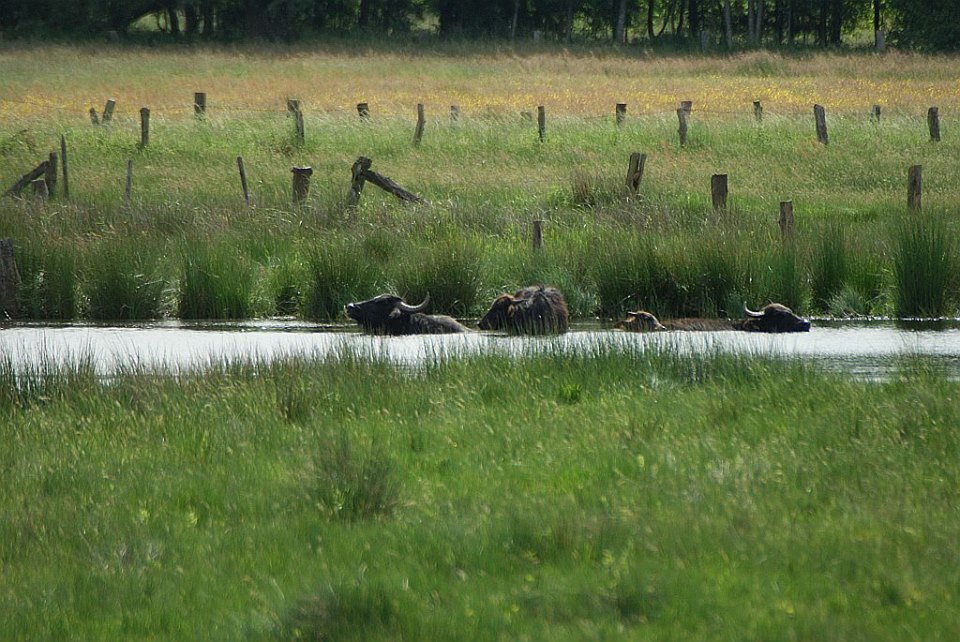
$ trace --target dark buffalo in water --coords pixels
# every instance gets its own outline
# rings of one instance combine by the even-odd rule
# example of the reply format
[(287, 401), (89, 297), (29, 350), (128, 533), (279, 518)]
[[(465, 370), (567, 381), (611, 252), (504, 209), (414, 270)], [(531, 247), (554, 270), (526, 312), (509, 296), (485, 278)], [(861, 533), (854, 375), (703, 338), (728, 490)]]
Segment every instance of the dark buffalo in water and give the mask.
[(535, 334), (564, 333), (568, 328), (568, 310), (562, 293), (555, 288), (540, 285), (525, 287), (512, 295), (504, 294), (495, 299), (490, 309), (478, 323), (479, 328), (483, 330), (504, 330), (512, 334)]
[(789, 308), (778, 303), (770, 303), (757, 313), (745, 308), (745, 318), (737, 321), (721, 319), (686, 318), (667, 320), (662, 323), (652, 314), (646, 311), (628, 312), (626, 318), (616, 324), (615, 328), (636, 332), (667, 330), (688, 331), (713, 331), (736, 330), (771, 333), (798, 332), (806, 332), (810, 330), (810, 322), (796, 315)]
[(774, 333), (799, 332), (808, 332), (810, 328), (810, 322), (800, 317), (787, 307), (778, 303), (770, 303), (757, 312), (745, 308), (746, 317), (741, 323), (741, 329), (746, 331)]
[(352, 319), (366, 332), (381, 335), (440, 334), (466, 332), (468, 329), (451, 317), (443, 315), (430, 315), (423, 312), (429, 304), (429, 295), (418, 305), (409, 305), (401, 297), (391, 294), (382, 294), (368, 300), (350, 303), (345, 306), (346, 313)]

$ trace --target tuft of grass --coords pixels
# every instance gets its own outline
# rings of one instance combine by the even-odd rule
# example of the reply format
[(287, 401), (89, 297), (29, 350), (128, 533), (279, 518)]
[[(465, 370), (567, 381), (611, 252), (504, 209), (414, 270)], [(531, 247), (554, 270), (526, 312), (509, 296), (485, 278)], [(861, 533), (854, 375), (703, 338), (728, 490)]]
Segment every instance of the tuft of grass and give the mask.
[(184, 246), (182, 272), (179, 291), (178, 316), (184, 319), (231, 319), (248, 317), (251, 309), (253, 282), (250, 267), (231, 245), (223, 244), (210, 245), (202, 242), (192, 242)]
[(942, 316), (946, 312), (947, 292), (952, 281), (951, 274), (953, 259), (954, 243), (952, 237), (948, 236), (944, 225), (939, 219), (927, 214), (921, 214), (909, 218), (898, 225), (896, 233), (896, 246), (893, 261), (893, 270), (895, 281), (895, 309), (898, 317)]
[(307, 282), (302, 312), (305, 317), (313, 319), (334, 319), (342, 316), (344, 307), (347, 303), (368, 298), (374, 295), (379, 280), (380, 272), (375, 262), (362, 250), (362, 246), (351, 240), (334, 237), (307, 250)]
[(106, 242), (94, 256), (88, 259), (85, 278), (87, 298), (87, 317), (98, 320), (135, 320), (156, 318), (162, 316), (164, 291), (166, 283), (159, 270), (160, 257), (148, 253), (153, 247), (123, 240)]
[(848, 250), (843, 226), (838, 222), (833, 222), (825, 227), (820, 236), (817, 246), (812, 269), (811, 286), (814, 305), (821, 310), (830, 310), (831, 303), (841, 291), (847, 280), (848, 266)]
[(478, 302), (478, 293), (481, 284), (479, 244), (475, 239), (452, 230), (432, 240), (428, 246), (417, 245), (409, 248), (405, 260), (396, 261), (390, 280), (394, 285), (397, 293), (407, 297), (410, 302), (418, 302), (429, 293), (431, 312), (463, 317), (471, 314)]
[(331, 438), (331, 443), (321, 444), (315, 456), (310, 493), (323, 513), (335, 519), (354, 522), (391, 516), (399, 503), (400, 488), (393, 462), (380, 446), (374, 445), (366, 446), (356, 443), (356, 439), (345, 432)]
[(70, 320), (76, 317), (78, 309), (78, 271), (75, 250), (63, 244), (41, 245), (37, 242), (18, 247), (17, 264), (21, 279), (18, 295), (18, 303), (21, 316), (31, 319), (46, 320)]

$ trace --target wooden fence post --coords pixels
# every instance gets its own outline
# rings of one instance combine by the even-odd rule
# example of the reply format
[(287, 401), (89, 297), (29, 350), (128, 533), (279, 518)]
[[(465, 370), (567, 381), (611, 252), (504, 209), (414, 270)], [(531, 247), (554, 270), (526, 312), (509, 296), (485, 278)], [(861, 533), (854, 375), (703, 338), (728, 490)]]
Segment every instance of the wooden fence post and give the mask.
[(297, 142), (300, 144), (304, 143), (305, 137), (304, 122), (303, 115), (299, 99), (295, 99), (287, 98), (287, 104), (288, 110), (295, 120), (295, 125)]
[(908, 210), (912, 212), (919, 212), (921, 209), (922, 185), (922, 165), (914, 165), (909, 168), (908, 173), (907, 198)]
[(48, 158), (48, 162), (44, 177), (44, 181), (46, 185), (48, 197), (52, 197), (55, 195), (58, 173), (58, 155), (54, 152), (50, 152)]
[(195, 117), (201, 120), (205, 117), (206, 103), (206, 92), (194, 92), (194, 105)]
[(417, 103), (417, 120), (413, 142), (415, 147), (419, 147), (421, 142), (425, 126), (425, 122), (424, 105), (421, 103)]
[(627, 175), (626, 179), (627, 197), (632, 198), (636, 197), (643, 174), (647, 155), (637, 152), (635, 152), (630, 155)]
[(61, 158), (63, 181), (63, 195), (65, 199), (69, 197), (69, 178), (68, 169), (67, 148), (64, 135), (61, 135)]
[(146, 148), (149, 142), (149, 130), (150, 110), (146, 107), (140, 108), (141, 128), (141, 133), (140, 148)]
[(878, 104), (874, 104), (871, 109), (871, 120), (875, 123), (879, 123), (881, 116), (881, 106)]
[(626, 117), (627, 103), (617, 103), (615, 111), (616, 124), (618, 128), (623, 126)]
[(930, 107), (928, 111), (928, 116), (927, 116), (929, 132), (930, 132), (930, 140), (933, 142), (940, 142), (941, 139), (940, 134), (940, 123), (938, 107)]
[(542, 144), (545, 140), (546, 120), (545, 111), (545, 107), (541, 104), (538, 108), (538, 130), (539, 140)]
[(685, 146), (687, 141), (687, 113), (683, 108), (677, 109), (678, 122), (679, 124), (678, 129), (679, 143), (681, 147)]
[(787, 240), (792, 239), (794, 227), (794, 217), (792, 200), (780, 201), (780, 208), (779, 225), (782, 239)]
[(95, 107), (90, 107), (89, 114), (91, 121), (92, 125), (100, 125), (99, 117), (97, 111)]
[(366, 180), (366, 171), (369, 170), (372, 164), (372, 159), (360, 156), (354, 163), (351, 168), (351, 188), (348, 197), (347, 205), (352, 206), (357, 205)]
[(242, 189), (246, 204), (250, 206), (250, 197), (244, 163), (242, 157), (238, 156), (236, 160), (238, 168)]
[(754, 100), (753, 103), (755, 119), (757, 123), (761, 123), (763, 118), (763, 112), (762, 105), (760, 100)]
[(543, 221), (539, 219), (533, 221), (532, 230), (532, 244), (535, 252), (541, 250), (543, 245), (542, 230)]
[(365, 121), (369, 119), (370, 114), (369, 109), (369, 104), (366, 102), (359, 102), (356, 106), (358, 114), (361, 120)]
[(43, 201), (47, 200), (50, 195), (48, 189), (46, 181), (42, 179), (35, 179), (31, 184), (34, 196), (38, 200)]
[(102, 125), (108, 123), (112, 118), (113, 113), (115, 108), (116, 102), (113, 98), (107, 100), (103, 113), (101, 121)]
[(450, 115), (452, 123), (458, 123), (460, 116), (460, 107), (457, 105), (450, 105)]
[(728, 174), (714, 174), (711, 178), (711, 190), (712, 202), (714, 209), (726, 209), (728, 192)]
[(307, 198), (310, 184), (310, 178), (313, 172), (311, 167), (307, 166), (305, 167), (293, 167), (291, 171), (293, 175), (292, 181), (293, 201), (294, 205), (300, 205)]
[(16, 318), (18, 314), (17, 294), (21, 280), (16, 263), (14, 251), (14, 242), (12, 238), (0, 239), (0, 315), (9, 318)]
[(126, 180), (123, 205), (123, 209), (128, 209), (130, 204), (132, 188), (133, 172), (133, 160), (128, 158)]
[(680, 107), (688, 116), (691, 114), (693, 101), (691, 100), (684, 100), (680, 102)]
[(824, 145), (828, 144), (828, 135), (824, 107), (818, 104), (814, 104), (814, 109), (816, 130), (818, 141)]
[(21, 177), (18, 181), (3, 193), (3, 196), (19, 197), (23, 190), (34, 181), (40, 177), (45, 175), (50, 160), (44, 160), (29, 172)]

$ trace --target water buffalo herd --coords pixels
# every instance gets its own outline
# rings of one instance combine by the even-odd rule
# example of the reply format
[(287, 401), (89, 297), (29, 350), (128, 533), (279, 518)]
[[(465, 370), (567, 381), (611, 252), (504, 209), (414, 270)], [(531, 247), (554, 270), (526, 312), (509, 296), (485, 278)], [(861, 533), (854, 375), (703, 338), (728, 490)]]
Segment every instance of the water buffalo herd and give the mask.
[[(563, 295), (557, 288), (541, 285), (524, 287), (512, 294), (502, 294), (494, 300), (489, 310), (478, 322), (478, 329), (501, 331), (516, 335), (556, 334), (566, 332), (569, 324), (569, 312)], [(418, 305), (407, 304), (400, 295), (382, 294), (368, 300), (350, 303), (345, 308), (346, 314), (368, 333), (380, 335), (438, 334), (468, 332), (469, 328), (449, 316), (428, 314), (429, 295)], [(758, 312), (744, 308), (744, 319), (738, 320), (684, 318), (661, 321), (648, 311), (628, 312), (625, 319), (616, 324), (616, 328), (627, 331), (640, 332), (675, 330), (690, 331), (735, 330), (766, 333), (805, 332), (810, 331), (810, 322), (798, 316), (787, 307), (778, 303), (769, 303)]]

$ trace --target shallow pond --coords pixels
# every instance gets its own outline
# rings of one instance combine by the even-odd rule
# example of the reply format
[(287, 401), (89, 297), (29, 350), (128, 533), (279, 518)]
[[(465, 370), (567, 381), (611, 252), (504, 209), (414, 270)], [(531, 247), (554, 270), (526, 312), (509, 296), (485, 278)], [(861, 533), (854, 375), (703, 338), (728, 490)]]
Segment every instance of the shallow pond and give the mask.
[(192, 323), (173, 321), (118, 325), (70, 324), (15, 324), (0, 327), (0, 353), (18, 369), (35, 370), (45, 363), (90, 358), (101, 373), (108, 374), (123, 366), (174, 371), (201, 368), (206, 364), (241, 359), (267, 360), (290, 355), (322, 356), (346, 351), (414, 366), (432, 358), (485, 353), (519, 354), (538, 350), (595, 351), (598, 346), (665, 345), (686, 353), (714, 352), (719, 349), (751, 354), (789, 356), (815, 361), (825, 368), (865, 379), (883, 379), (896, 369), (899, 357), (922, 356), (934, 360), (951, 376), (960, 378), (960, 320), (914, 322), (866, 321), (815, 321), (812, 332), (786, 335), (767, 335), (737, 332), (667, 332), (648, 334), (625, 333), (597, 324), (577, 324), (566, 335), (546, 338), (511, 337), (489, 333), (396, 337), (373, 337), (360, 334), (355, 327), (322, 325), (288, 319), (235, 322)]

